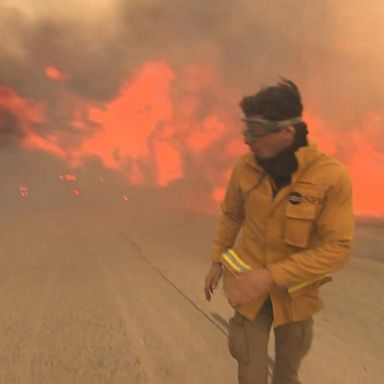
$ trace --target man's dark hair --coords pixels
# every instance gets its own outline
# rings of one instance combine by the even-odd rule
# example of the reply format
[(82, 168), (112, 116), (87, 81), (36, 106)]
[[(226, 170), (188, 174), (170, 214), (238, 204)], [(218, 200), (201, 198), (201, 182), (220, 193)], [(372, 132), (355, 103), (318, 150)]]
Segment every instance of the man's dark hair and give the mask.
[[(241, 100), (240, 104), (245, 116), (260, 115), (265, 119), (278, 121), (301, 116), (302, 115), (303, 107), (299, 90), (295, 83), (290, 80), (282, 78), (280, 82), (273, 86), (263, 87), (257, 94), (250, 96), (246, 96)], [(307, 132), (307, 126), (305, 122), (296, 124), (295, 123), (296, 135), (301, 139), (305, 139)]]
[(291, 80), (281, 79), (283, 80), (276, 85), (262, 88), (259, 92), (251, 96), (245, 96), (241, 101), (240, 105), (246, 117), (249, 116), (258, 114), (269, 120), (281, 120), (301, 116), (303, 108), (299, 91), (297, 86)]

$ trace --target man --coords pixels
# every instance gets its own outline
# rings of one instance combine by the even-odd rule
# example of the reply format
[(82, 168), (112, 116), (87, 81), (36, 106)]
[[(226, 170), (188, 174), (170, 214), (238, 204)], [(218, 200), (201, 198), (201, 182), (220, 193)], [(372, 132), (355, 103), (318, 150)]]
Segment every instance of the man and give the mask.
[[(267, 347), (270, 330), (273, 324), (275, 336), (275, 363), (273, 384), (299, 384), (298, 372), (301, 360), (309, 349), (312, 341), (313, 315), (323, 307), (319, 294), (319, 286), (328, 280), (327, 276), (344, 265), (349, 259), (353, 230), (352, 195), (350, 178), (341, 164), (330, 156), (318, 151), (314, 144), (307, 144), (307, 127), (301, 116), (303, 108), (298, 88), (292, 81), (283, 80), (276, 85), (261, 89), (256, 95), (244, 97), (241, 103), (245, 122), (244, 138), (251, 151), (238, 161), (233, 170), (222, 206), (222, 213), (215, 235), (211, 266), (205, 281), (205, 297), (209, 300), (221, 277), (224, 273), (224, 291), (230, 304), (236, 310), (229, 327), (229, 350), (238, 363), (238, 379), (240, 384), (267, 384)], [(229, 268), (230, 263), (235, 269), (248, 265), (252, 270), (237, 273)], [(223, 265), (223, 254), (233, 259)]]

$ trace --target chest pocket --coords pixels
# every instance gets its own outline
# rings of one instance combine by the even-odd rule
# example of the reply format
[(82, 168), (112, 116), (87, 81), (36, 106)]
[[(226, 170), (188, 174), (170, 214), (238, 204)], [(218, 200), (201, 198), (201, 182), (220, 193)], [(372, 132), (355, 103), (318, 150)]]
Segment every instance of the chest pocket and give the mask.
[(321, 206), (322, 200), (318, 191), (302, 192), (296, 192), (292, 194), (287, 202), (285, 217), (284, 237), (283, 239), (286, 244), (298, 247), (304, 248), (308, 246), (311, 234), (313, 230), (316, 219)]

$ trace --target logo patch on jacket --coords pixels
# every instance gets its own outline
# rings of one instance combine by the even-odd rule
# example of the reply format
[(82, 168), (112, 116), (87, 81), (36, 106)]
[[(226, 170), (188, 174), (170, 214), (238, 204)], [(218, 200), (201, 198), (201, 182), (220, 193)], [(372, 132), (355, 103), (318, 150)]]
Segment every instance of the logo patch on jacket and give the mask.
[(317, 205), (317, 204), (321, 204), (323, 201), (323, 199), (318, 197), (312, 196), (303, 196), (301, 193), (297, 192), (293, 192), (289, 195), (288, 200), (291, 204), (296, 205), (300, 204), (304, 201), (310, 204)]
[(292, 192), (289, 196), (289, 198), (288, 199), (291, 204), (296, 205), (300, 204), (303, 200), (303, 196), (300, 193), (296, 192)]

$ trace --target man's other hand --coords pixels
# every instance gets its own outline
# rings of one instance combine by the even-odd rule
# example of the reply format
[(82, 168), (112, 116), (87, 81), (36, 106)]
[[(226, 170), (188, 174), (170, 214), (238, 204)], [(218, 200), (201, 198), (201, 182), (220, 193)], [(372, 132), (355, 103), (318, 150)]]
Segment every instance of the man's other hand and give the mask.
[(262, 267), (261, 269), (257, 269), (247, 272), (242, 273), (235, 278), (228, 280), (226, 288), (226, 295), (229, 302), (233, 307), (241, 306), (246, 304), (256, 297), (263, 297), (267, 295), (272, 288), (274, 283), (270, 271)]
[(205, 296), (208, 301), (210, 301), (211, 297), (213, 294), (213, 290), (216, 289), (223, 272), (222, 267), (220, 263), (213, 263), (206, 277), (205, 282), (204, 288)]

